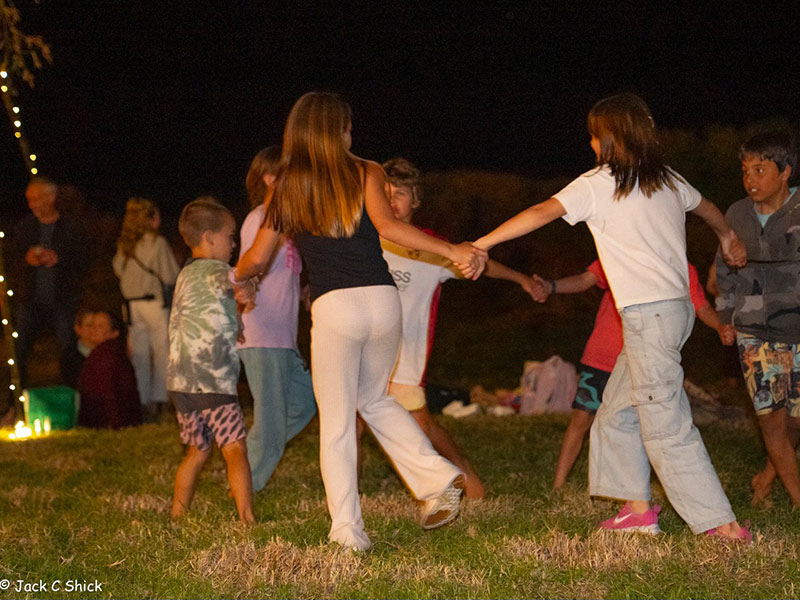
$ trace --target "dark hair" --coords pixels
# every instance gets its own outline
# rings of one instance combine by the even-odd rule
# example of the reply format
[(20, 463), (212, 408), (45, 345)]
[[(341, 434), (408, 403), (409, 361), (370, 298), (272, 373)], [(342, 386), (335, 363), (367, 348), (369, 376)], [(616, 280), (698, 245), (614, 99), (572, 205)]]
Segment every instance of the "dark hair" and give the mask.
[(232, 213), (224, 206), (209, 196), (202, 196), (186, 205), (180, 214), (178, 226), (180, 234), (187, 246), (194, 248), (200, 245), (204, 231), (220, 232), (226, 221), (226, 217), (233, 218)]
[(277, 175), (278, 167), (280, 162), (281, 152), (280, 147), (276, 145), (272, 145), (263, 149), (253, 158), (246, 176), (245, 185), (247, 190), (250, 209), (252, 209), (264, 202), (267, 189), (264, 179), (264, 175)]
[(791, 174), (794, 175), (797, 161), (797, 152), (795, 143), (792, 135), (785, 131), (773, 131), (755, 134), (742, 144), (739, 151), (739, 159), (743, 160), (748, 156), (755, 155), (762, 159), (774, 162), (779, 172), (783, 172), (787, 166), (791, 167)]
[(417, 209), (421, 203), (422, 191), (420, 185), (421, 173), (410, 161), (400, 157), (387, 160), (382, 166), (386, 173), (387, 179), (391, 185), (398, 187), (408, 187), (412, 193), (412, 208)]
[(650, 197), (664, 186), (675, 189), (673, 180), (674, 174), (663, 162), (651, 113), (645, 102), (634, 94), (625, 93), (606, 98), (596, 103), (589, 113), (587, 121), (588, 132), (600, 142), (600, 150), (597, 165), (608, 165), (616, 182), (615, 200), (628, 196), (638, 182), (639, 189), (645, 196)]

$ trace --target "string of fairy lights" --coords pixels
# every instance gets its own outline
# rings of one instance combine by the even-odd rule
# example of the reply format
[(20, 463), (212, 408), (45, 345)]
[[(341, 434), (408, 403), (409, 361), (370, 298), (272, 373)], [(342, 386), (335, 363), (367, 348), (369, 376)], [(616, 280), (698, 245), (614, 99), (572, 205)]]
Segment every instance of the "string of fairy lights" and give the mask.
[[(23, 127), (20, 107), (13, 100), (17, 94), (6, 70), (0, 70), (0, 89), (3, 101), (14, 129), (14, 136), (18, 142), (23, 159), (31, 176), (35, 176), (39, 173), (36, 164), (37, 156), (29, 150), (29, 146), (23, 132)], [(11, 340), (6, 339), (7, 362), (10, 372), (8, 389), (21, 403), (25, 403), (25, 396), (19, 392), (20, 380), (13, 341), (20, 337), (10, 320), (10, 313), (8, 301), (14, 294), (13, 290), (8, 286), (2, 262), (2, 254), (0, 254), (0, 290), (5, 290), (5, 297), (0, 296), (0, 311), (2, 315), (0, 322), (4, 328), (11, 328)], [(14, 434), (9, 434), (9, 439), (22, 439), (33, 434), (32, 430), (23, 421), (19, 421), (16, 425)], [(5, 233), (0, 227), (0, 239), (5, 238)], [(37, 422), (36, 432), (40, 434), (40, 427)]]

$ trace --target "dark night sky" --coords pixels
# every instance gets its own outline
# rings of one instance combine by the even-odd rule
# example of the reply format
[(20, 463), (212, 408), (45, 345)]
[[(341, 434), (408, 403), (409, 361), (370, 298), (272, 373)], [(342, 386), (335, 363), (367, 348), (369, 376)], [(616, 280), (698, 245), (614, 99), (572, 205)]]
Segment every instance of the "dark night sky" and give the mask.
[[(379, 161), (402, 153), (424, 169), (480, 168), (536, 175), (576, 175), (591, 165), (584, 119), (594, 101), (617, 91), (634, 91), (646, 98), (661, 126), (699, 128), (714, 122), (740, 124), (777, 115), (798, 119), (798, 19), (775, 4), (747, 5), (737, 10), (720, 1), (705, 9), (692, 2), (619, 2), (610, 7), (570, 8), (570, 3), (515, 2), (337, 3), (322, 5), (291, 2), (203, 2), (112, 0), (81, 2), (65, 0), (17, 0), (25, 32), (41, 34), (51, 44), (55, 62), (38, 73), (35, 89), (23, 89), (19, 100), (25, 129), (43, 174), (84, 187), (93, 204), (120, 212), (128, 195), (150, 195), (169, 212), (201, 193), (212, 193), (231, 206), (243, 201), (242, 180), (251, 156), (261, 147), (279, 141), (285, 118), (294, 100), (307, 90), (323, 89), (341, 92), (354, 109), (354, 152)], [(25, 172), (7, 119), (0, 119), (2, 212), (12, 212), (25, 186)]]

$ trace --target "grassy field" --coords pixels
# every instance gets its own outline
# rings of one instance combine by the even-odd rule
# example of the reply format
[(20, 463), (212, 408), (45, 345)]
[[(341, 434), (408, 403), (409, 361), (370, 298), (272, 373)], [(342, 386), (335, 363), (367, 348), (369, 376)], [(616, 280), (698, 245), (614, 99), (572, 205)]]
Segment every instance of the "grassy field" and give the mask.
[[(746, 548), (694, 535), (667, 505), (660, 520), (665, 534), (656, 538), (596, 532), (595, 523), (615, 511), (614, 504), (587, 499), (585, 451), (563, 492), (549, 493), (550, 477), (566, 421), (565, 417), (472, 417), (462, 421), (442, 418), (486, 480), (490, 495), (485, 501), (468, 503), (453, 526), (425, 533), (413, 523), (414, 502), (373, 441), (367, 444), (362, 483), (364, 519), (375, 548), (363, 555), (346, 553), (325, 541), (329, 522), (318, 467), (318, 433), (315, 422), (292, 442), (270, 485), (254, 498), (258, 524), (250, 528), (239, 525), (226, 490), (224, 464), (217, 452), (203, 474), (192, 514), (177, 523), (168, 519), (172, 479), (181, 454), (176, 425), (166, 414), (161, 422), (117, 432), (76, 430), (24, 442), (0, 441), (0, 580), (35, 582), (100, 581), (103, 592), (83, 592), (75, 597), (189, 598), (268, 597), (457, 598), (638, 597), (780, 598), (798, 597), (800, 520), (782, 490), (775, 489), (770, 507), (750, 508), (748, 477), (764, 460), (758, 437), (749, 421), (725, 422), (703, 429), (705, 441), (739, 518), (753, 521), (757, 542)], [(70, 597), (62, 592), (18, 592), (0, 590), (4, 598)], [(656, 500), (666, 503), (658, 484), (654, 483)]]

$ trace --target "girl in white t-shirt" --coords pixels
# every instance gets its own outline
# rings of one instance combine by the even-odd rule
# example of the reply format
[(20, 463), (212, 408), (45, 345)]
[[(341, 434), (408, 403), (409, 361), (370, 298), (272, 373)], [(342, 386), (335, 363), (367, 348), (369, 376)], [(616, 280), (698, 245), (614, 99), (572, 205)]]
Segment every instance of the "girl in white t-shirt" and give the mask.
[(692, 211), (704, 220), (718, 237), (727, 263), (742, 267), (746, 260), (744, 248), (717, 208), (661, 160), (654, 123), (647, 105), (635, 95), (622, 94), (599, 101), (587, 116), (591, 145), (597, 157), (597, 167), (577, 178), (555, 196), (523, 211), (474, 243), (484, 249), (528, 233), (562, 216), (569, 223), (586, 222), (595, 240), (597, 250), (623, 323), (624, 345), (609, 380), (590, 435), (590, 494), (628, 501), (615, 517), (599, 524), (604, 529), (658, 533), (658, 506), (650, 506), (650, 468), (652, 464), (672, 505), (694, 532), (750, 541), (750, 531), (737, 523), (693, 420), (683, 385), (680, 351), (693, 327), (694, 313), (690, 300), (685, 235), (685, 211)]

